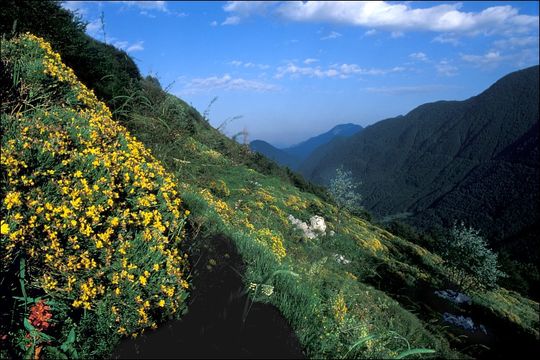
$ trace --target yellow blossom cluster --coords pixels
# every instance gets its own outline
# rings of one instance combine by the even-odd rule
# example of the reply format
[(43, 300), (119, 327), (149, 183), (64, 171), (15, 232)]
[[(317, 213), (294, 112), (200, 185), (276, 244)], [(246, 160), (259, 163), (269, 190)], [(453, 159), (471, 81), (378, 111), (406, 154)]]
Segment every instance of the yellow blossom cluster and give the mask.
[[(114, 120), (108, 107), (78, 80), (72, 70), (63, 64), (60, 57), (45, 40), (27, 33), (7, 44), (24, 56), (33, 56), (41, 60), (41, 66), (32, 70), (70, 89), (70, 96), (77, 99), (76, 105), (62, 97), (52, 103), (2, 115), (2, 129), (7, 129), (2, 135), (0, 170), (3, 178), (0, 201), (1, 228), (0, 251), (3, 271), (20, 258), (26, 259), (28, 266), (27, 283), (56, 299), (68, 300), (71, 307), (93, 310), (102, 302), (113, 303), (120, 333), (137, 331), (183, 308), (188, 284), (186, 280), (187, 258), (178, 249), (184, 235), (183, 225), (188, 212), (181, 209), (181, 202), (176, 189), (176, 181), (138, 140)], [(159, 315), (147, 310), (160, 307)]]
[(348, 311), (347, 304), (346, 306), (345, 300), (342, 294), (339, 294), (336, 298), (333, 304), (334, 316), (334, 317), (338, 323), (344, 322), (343, 321)]
[(228, 220), (233, 216), (233, 212), (226, 202), (212, 195), (208, 189), (204, 189), (198, 192), (203, 198), (203, 199), (207, 201), (209, 205), (213, 207), (216, 211), (224, 220)]
[(257, 231), (257, 240), (269, 246), (272, 252), (280, 262), (286, 255), (286, 251), (284, 246), (282, 237), (273, 231), (267, 228), (264, 228)]

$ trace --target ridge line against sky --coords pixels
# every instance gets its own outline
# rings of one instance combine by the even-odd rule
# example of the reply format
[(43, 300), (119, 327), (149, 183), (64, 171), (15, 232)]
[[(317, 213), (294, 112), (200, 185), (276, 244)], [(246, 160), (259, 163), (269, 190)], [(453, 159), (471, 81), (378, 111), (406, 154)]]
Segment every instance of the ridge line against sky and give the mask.
[[(170, 91), (203, 112), (214, 97), (219, 97), (210, 110), (211, 123), (216, 126), (237, 114), (243, 117), (227, 125), (226, 133), (231, 135), (246, 127), (252, 140), (259, 138), (281, 147), (297, 143), (341, 123), (355, 123), (365, 126), (382, 119), (406, 113), (421, 104), (438, 100), (462, 100), (479, 93), (505, 74), (538, 63), (539, 55), (538, 2), (280, 2), (196, 2), (132, 1), (96, 2), (73, 1), (61, 3), (63, 7), (76, 12), (88, 23), (87, 33), (97, 39), (108, 42), (133, 56), (144, 75), (151, 74), (158, 77), (164, 86), (170, 85)], [(99, 21), (102, 12), (105, 19), (105, 34)]]

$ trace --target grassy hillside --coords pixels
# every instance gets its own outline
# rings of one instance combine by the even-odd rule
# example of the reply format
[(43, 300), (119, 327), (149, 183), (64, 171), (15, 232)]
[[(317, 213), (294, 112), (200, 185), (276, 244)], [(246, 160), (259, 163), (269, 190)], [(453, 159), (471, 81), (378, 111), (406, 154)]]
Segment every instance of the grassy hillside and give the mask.
[(121, 337), (129, 334), (133, 336), (185, 310), (184, 300), (187, 296), (187, 259), (178, 249), (183, 240), (185, 216), (177, 190), (177, 182), (139, 141), (113, 119), (109, 109), (82, 83), (43, 39), (29, 34), (1, 44), (2, 88), (0, 187), (2, 191), (0, 252), (2, 258), (1, 305), (2, 356), (59, 358), (63, 356), (76, 357), (105, 356)]
[[(50, 358), (84, 356), (107, 356), (121, 336), (136, 335), (182, 313), (190, 278), (198, 275), (187, 270), (186, 260), (195, 265), (199, 259), (188, 256), (205, 252), (219, 239), (229, 239), (244, 263), (242, 281), (250, 300), (275, 306), (295, 331), (307, 357), (391, 358), (411, 354), (409, 350), (430, 349), (439, 357), (464, 357), (471, 348), (442, 323), (440, 312), (419, 306), (423, 300), (415, 289), (431, 290), (449, 286), (442, 258), (335, 207), (322, 191), (220, 134), (184, 102), (163, 92), (154, 79), (143, 79), (113, 114), (86, 89), (43, 40), (27, 34), (2, 45), (2, 93), (10, 99), (2, 107), (2, 208), (2, 235), (0, 244), (2, 257), (2, 355)], [(538, 340), (538, 304), (500, 288), (489, 292), (473, 294), (476, 308), (502, 323), (500, 337), (515, 338), (514, 347)], [(291, 223), (289, 215), (306, 222), (314, 215), (323, 216), (328, 228), (310, 239)], [(227, 259), (229, 253), (216, 253), (214, 258), (203, 257), (209, 272)], [(207, 281), (219, 281), (220, 272), (215, 272)], [(121, 114), (122, 125), (112, 120)]]

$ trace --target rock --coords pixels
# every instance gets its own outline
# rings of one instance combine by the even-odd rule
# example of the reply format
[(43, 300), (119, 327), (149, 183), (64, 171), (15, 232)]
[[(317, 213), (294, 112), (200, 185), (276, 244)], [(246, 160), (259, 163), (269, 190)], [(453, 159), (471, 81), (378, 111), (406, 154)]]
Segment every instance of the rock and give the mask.
[(323, 217), (317, 216), (312, 216), (310, 219), (310, 225), (298, 219), (291, 215), (289, 215), (288, 218), (289, 221), (300, 230), (303, 232), (303, 236), (308, 239), (312, 239), (316, 238), (320, 234), (325, 235), (326, 225)]
[(334, 254), (334, 257), (338, 263), (345, 265), (349, 264), (351, 261), (347, 259), (342, 255), (338, 254)]
[(446, 322), (462, 328), (467, 331), (471, 332), (480, 331), (487, 335), (487, 331), (484, 325), (481, 324), (477, 326), (474, 322), (472, 318), (459, 315), (454, 315), (447, 312), (443, 314), (443, 320)]
[(465, 304), (463, 303), (471, 304), (471, 298), (468, 296), (462, 293), (448, 289), (449, 290), (442, 290), (433, 292), (438, 296), (459, 305), (460, 304)]
[(325, 233), (326, 231), (326, 226), (324, 218), (320, 216), (316, 215), (310, 218), (310, 222), (311, 224), (310, 228), (315, 232)]

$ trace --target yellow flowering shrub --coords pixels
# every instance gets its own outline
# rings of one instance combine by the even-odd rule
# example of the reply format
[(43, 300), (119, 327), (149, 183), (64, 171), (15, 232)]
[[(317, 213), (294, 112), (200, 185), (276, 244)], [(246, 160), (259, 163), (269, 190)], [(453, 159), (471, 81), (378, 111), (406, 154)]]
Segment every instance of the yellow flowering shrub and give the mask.
[(110, 111), (91, 91), (78, 81), (72, 70), (63, 64), (59, 55), (41, 38), (27, 34), (2, 45), (2, 64), (9, 64), (18, 61), (28, 65), (21, 74), (21, 83), (44, 96), (42, 106), (18, 104), (1, 113), (1, 142), (0, 183), (1, 187), (0, 210), (1, 220), (0, 254), (3, 272), (9, 272), (20, 263), (26, 266), (24, 282), (26, 292), (34, 298), (43, 297), (64, 305), (53, 306), (53, 317), (65, 317), (73, 320), (94, 314), (99, 321), (113, 320), (108, 325), (115, 334), (134, 334), (182, 310), (189, 286), (186, 280), (187, 258), (178, 248), (183, 238), (183, 226), (187, 212), (182, 210), (174, 179), (141, 143), (113, 119)]
[(267, 228), (264, 228), (257, 231), (257, 240), (263, 243), (267, 246), (269, 246), (272, 252), (280, 262), (286, 255), (286, 251), (284, 246), (282, 237), (275, 232)]

